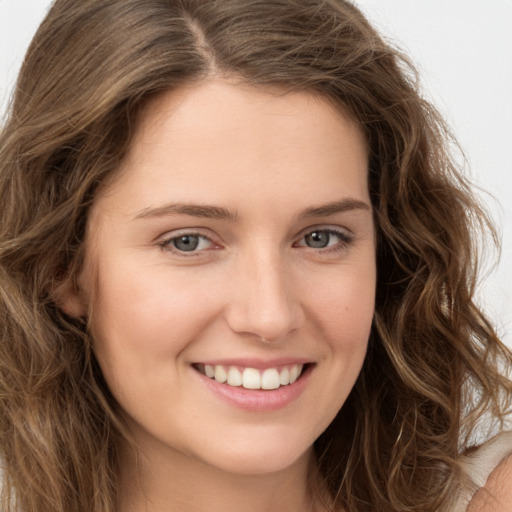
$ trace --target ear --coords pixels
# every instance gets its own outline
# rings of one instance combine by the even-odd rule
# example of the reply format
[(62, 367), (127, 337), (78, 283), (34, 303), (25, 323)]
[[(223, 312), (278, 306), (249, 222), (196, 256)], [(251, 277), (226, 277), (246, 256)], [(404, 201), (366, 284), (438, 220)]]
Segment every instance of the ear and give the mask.
[(84, 292), (78, 281), (72, 278), (68, 277), (58, 284), (54, 289), (52, 293), (52, 297), (56, 305), (67, 315), (74, 318), (86, 317), (88, 312), (88, 301)]

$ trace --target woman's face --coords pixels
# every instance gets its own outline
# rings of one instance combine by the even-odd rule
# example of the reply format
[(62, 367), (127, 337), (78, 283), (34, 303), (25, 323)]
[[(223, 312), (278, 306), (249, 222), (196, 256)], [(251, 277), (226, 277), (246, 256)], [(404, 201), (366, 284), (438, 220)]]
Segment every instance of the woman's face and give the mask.
[(86, 262), (79, 278), (80, 293), (67, 299), (66, 309), (77, 314), (90, 312), (95, 351), (109, 388), (119, 403), (140, 450), (149, 457), (192, 461), (225, 471), (253, 474), (281, 470), (306, 458), (313, 443), (338, 412), (354, 384), (363, 363), (374, 309), (375, 273), (374, 229), (367, 185), (367, 153), (364, 138), (357, 126), (325, 100), (305, 92), (279, 95), (234, 85), (218, 80), (162, 95), (146, 107), (119, 176), (95, 201), (89, 217)]

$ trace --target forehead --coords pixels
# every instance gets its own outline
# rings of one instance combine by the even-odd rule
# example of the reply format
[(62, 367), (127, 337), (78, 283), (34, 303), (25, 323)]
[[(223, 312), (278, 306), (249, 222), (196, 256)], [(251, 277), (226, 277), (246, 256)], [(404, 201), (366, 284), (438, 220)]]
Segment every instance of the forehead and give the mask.
[(293, 92), (271, 91), (231, 84), (223, 80), (213, 80), (161, 94), (149, 102), (141, 113), (128, 153), (109, 191), (109, 197), (117, 189), (124, 188), (124, 199), (144, 208), (170, 200), (207, 202), (232, 201), (243, 197), (261, 200), (266, 196), (269, 203), (286, 198), (299, 203), (305, 199), (315, 202), (313, 194), (320, 195), (323, 202), (335, 201), (345, 194), (367, 199), (367, 152), (365, 139), (357, 124), (330, 100), (310, 92)]
[[(138, 119), (134, 142), (152, 136), (155, 130), (176, 128), (185, 130), (192, 129), (199, 135), (206, 132), (211, 137), (216, 134), (235, 135), (236, 132), (229, 133), (229, 129), (243, 129), (239, 134), (256, 136), (261, 124), (255, 124), (254, 121), (261, 123), (266, 119), (268, 128), (273, 127), (275, 132), (293, 126), (296, 135), (301, 134), (297, 130), (297, 124), (302, 122), (305, 136), (311, 136), (304, 129), (308, 127), (317, 132), (327, 133), (343, 125), (364, 138), (363, 134), (358, 125), (348, 114), (347, 110), (333, 98), (309, 90), (289, 91), (280, 87), (257, 87), (219, 78), (215, 78), (203, 82), (193, 83), (175, 90), (164, 92), (151, 99), (142, 111)], [(286, 127), (286, 119), (291, 123)]]

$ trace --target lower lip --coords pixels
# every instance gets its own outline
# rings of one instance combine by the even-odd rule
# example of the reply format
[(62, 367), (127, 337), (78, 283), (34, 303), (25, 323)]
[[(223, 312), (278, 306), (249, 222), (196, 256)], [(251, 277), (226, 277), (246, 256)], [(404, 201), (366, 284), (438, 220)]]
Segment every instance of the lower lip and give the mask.
[(252, 390), (241, 387), (235, 387), (220, 383), (194, 370), (208, 388), (222, 400), (237, 408), (255, 412), (267, 412), (279, 410), (285, 407), (298, 399), (307, 385), (311, 373), (313, 369), (313, 365), (309, 365), (301, 375), (299, 379), (292, 384), (286, 385), (274, 390)]

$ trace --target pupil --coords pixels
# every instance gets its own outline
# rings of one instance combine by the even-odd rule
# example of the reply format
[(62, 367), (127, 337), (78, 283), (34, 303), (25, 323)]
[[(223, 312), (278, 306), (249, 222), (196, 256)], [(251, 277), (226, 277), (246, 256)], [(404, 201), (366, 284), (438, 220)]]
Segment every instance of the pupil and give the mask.
[(313, 248), (323, 248), (327, 246), (329, 242), (329, 234), (324, 231), (316, 231), (309, 234), (305, 236), (307, 245)]
[(199, 243), (199, 237), (192, 235), (186, 235), (178, 238), (174, 240), (174, 245), (178, 250), (185, 251), (194, 251), (198, 247)]

